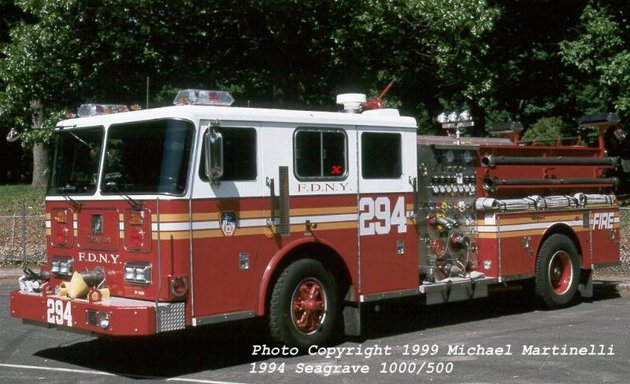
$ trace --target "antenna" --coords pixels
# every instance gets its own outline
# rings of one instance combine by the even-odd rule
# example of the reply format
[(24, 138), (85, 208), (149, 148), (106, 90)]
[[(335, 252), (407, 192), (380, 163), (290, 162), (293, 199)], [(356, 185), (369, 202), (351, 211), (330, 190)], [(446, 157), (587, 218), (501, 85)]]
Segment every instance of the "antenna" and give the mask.
[(382, 100), (389, 92), (394, 84), (395, 78), (393, 78), (383, 89), (379, 95), (375, 98), (370, 99), (366, 101), (363, 105), (363, 110), (382, 109), (383, 107)]
[(148, 75), (146, 78), (146, 109), (149, 109), (149, 98), (150, 82), (150, 78)]

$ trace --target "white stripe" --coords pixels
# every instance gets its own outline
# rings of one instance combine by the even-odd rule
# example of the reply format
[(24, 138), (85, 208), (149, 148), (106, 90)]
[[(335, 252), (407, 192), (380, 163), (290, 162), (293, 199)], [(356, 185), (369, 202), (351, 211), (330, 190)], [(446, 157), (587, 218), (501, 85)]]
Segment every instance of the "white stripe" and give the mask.
[[(165, 223), (161, 222), (160, 224), (159, 222), (159, 230), (162, 231), (185, 231), (190, 230), (191, 226), (189, 222), (169, 222)], [(158, 231), (158, 223), (152, 223), (152, 231)]]
[(267, 224), (267, 219), (240, 219), (242, 220), (237, 220), (237, 224), (238, 228), (259, 227), (268, 225)]
[(311, 216), (291, 217), (290, 224), (302, 224), (306, 222), (306, 220), (310, 220), (311, 223), (317, 223), (340, 222), (344, 222), (353, 221), (355, 222), (359, 219), (357, 214), (341, 214), (339, 215), (331, 215), (315, 216)]
[[(353, 222), (355, 222), (359, 219), (357, 214), (341, 214), (337, 215), (330, 215), (308, 216), (290, 217), (290, 224), (304, 224), (308, 219), (313, 223)], [(254, 219), (244, 219), (238, 220), (237, 224), (238, 228), (245, 228), (262, 227), (267, 226), (268, 222), (266, 218), (258, 218)], [(189, 222), (174, 222), (170, 223), (160, 223), (160, 231), (187, 231), (191, 229), (191, 226)], [(196, 221), (192, 223), (192, 230), (199, 230), (220, 229), (220, 225), (219, 221)], [(152, 223), (152, 231), (157, 231), (158, 226), (157, 223)]]
[(534, 230), (539, 229), (546, 229), (553, 225), (561, 223), (573, 227), (582, 226), (583, 221), (579, 220), (580, 221), (572, 221), (544, 223), (536, 223), (518, 224), (494, 226), (489, 226), (483, 225), (478, 227), (478, 232), (483, 233), (508, 232), (513, 231)]
[(165, 381), (190, 382), (198, 383), (217, 384), (243, 384), (241, 383), (234, 382), (218, 381), (208, 380), (198, 379), (178, 378), (170, 378), (165, 380)]
[(193, 222), (192, 225), (192, 230), (196, 230), (219, 229), (219, 226), (218, 221), (202, 221), (198, 222)]
[(67, 372), (89, 374), (95, 375), (116, 376), (116, 375), (107, 372), (88, 370), (84, 370), (64, 368), (47, 367), (31, 366), (26, 365), (6, 364), (1, 364), (0, 362), (0, 366), (10, 368), (26, 369), (39, 370), (59, 372)]

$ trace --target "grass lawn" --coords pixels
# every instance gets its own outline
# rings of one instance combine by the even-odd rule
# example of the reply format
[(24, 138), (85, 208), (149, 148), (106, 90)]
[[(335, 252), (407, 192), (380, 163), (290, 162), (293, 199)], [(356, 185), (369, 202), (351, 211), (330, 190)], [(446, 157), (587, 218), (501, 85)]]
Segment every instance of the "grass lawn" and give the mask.
[(11, 215), (16, 214), (20, 215), (25, 211), (25, 215), (44, 214), (44, 206), (45, 190), (41, 189), (35, 189), (28, 185), (0, 185), (0, 215)]

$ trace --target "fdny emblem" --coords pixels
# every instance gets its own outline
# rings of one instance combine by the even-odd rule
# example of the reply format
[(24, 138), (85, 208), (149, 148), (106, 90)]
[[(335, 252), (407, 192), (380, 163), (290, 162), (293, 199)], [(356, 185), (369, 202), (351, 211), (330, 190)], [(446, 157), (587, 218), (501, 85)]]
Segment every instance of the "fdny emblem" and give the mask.
[(232, 236), (236, 230), (237, 220), (235, 212), (223, 212), (221, 215), (220, 226), (222, 231), (225, 236)]

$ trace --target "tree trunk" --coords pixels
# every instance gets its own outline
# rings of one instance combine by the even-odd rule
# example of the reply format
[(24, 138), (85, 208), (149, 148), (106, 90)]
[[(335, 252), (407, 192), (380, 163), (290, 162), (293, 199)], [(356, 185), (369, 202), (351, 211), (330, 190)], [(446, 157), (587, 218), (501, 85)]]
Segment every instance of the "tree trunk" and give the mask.
[[(43, 143), (35, 143), (32, 150), (33, 160), (33, 164), (32, 181), (31, 186), (34, 188), (45, 188), (47, 184), (48, 160), (48, 151), (47, 144)], [(41, 129), (44, 118), (44, 109), (42, 104), (39, 100), (35, 100), (30, 103), (33, 118), (32, 121), (32, 129)]]
[(32, 153), (33, 157), (33, 166), (32, 181), (31, 186), (34, 188), (45, 188), (47, 184), (48, 162), (48, 149), (46, 144), (40, 143), (36, 143), (33, 147)]

